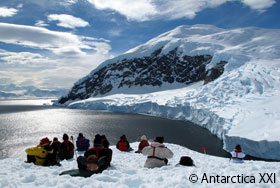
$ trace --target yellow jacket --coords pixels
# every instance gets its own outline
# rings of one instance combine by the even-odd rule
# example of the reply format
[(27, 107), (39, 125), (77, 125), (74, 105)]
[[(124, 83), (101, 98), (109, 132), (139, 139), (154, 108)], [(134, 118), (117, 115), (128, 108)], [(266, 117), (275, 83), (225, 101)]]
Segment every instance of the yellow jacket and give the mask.
[(44, 145), (38, 145), (38, 146), (26, 149), (27, 156), (28, 155), (35, 156), (36, 161), (35, 162), (36, 165), (44, 165), (46, 158), (48, 154), (52, 154), (53, 152), (53, 150), (49, 150), (49, 151), (44, 148), (47, 144), (42, 144)]

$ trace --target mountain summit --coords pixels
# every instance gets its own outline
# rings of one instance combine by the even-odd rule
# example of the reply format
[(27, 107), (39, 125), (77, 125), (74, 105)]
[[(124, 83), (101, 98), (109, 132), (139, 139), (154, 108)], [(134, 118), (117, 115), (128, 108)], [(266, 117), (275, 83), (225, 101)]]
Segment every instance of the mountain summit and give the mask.
[(106, 61), (100, 65), (88, 75), (75, 83), (72, 89), (67, 95), (60, 98), (58, 102), (72, 108), (98, 109), (124, 112), (143, 113), (164, 117), (192, 121), (206, 128), (223, 140), (225, 149), (231, 151), (237, 143), (242, 145), (247, 154), (272, 159), (279, 159), (280, 143), (279, 130), (280, 114), (280, 92), (280, 30), (264, 29), (254, 27), (231, 29), (223, 29), (208, 25), (196, 25), (192, 26), (181, 26), (162, 34), (139, 46), (117, 57)]

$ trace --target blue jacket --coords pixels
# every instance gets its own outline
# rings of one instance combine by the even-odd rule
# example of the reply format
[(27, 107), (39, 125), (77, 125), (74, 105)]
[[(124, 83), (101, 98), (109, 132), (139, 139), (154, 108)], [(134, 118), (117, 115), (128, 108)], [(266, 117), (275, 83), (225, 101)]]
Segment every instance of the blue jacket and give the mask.
[(80, 135), (77, 139), (76, 144), (77, 150), (80, 151), (85, 151), (89, 149), (90, 145), (89, 140), (84, 137), (80, 137)]

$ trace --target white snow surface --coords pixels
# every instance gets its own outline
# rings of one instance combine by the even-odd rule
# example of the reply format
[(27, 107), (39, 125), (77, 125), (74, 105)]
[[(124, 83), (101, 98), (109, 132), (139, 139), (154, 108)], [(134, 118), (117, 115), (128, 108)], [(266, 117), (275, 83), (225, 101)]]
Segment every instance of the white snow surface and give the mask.
[[(107, 96), (78, 101), (69, 101), (65, 104), (70, 108), (77, 108), (134, 113), (140, 113), (180, 120), (188, 120), (206, 128), (223, 140), (225, 149), (230, 152), (236, 144), (241, 144), (248, 154), (258, 157), (280, 160), (280, 39), (280, 30), (264, 29), (250, 27), (227, 30), (208, 25), (195, 25), (193, 26), (180, 26), (151, 40), (144, 44), (135, 48), (120, 56), (104, 62), (97, 69), (92, 71), (92, 73), (107, 64), (119, 61), (125, 58), (129, 59), (131, 58), (147, 56), (157, 49), (163, 48), (161, 53), (167, 53), (177, 47), (182, 55), (198, 55), (209, 54), (213, 56), (212, 62), (208, 65), (208, 69), (222, 60), (229, 62), (225, 65), (225, 71), (219, 78), (205, 85), (198, 83), (188, 86), (149, 93), (144, 92), (145, 88), (139, 86), (127, 89), (127, 93), (122, 89), (117, 93), (116, 89), (111, 93), (105, 94)], [(138, 95), (129, 93), (130, 89), (134, 91)], [(75, 84), (79, 84), (84, 78)]]
[[(262, 188), (280, 187), (280, 180), (279, 182), (280, 173), (279, 164), (275, 162), (253, 161), (246, 161), (242, 164), (230, 163), (229, 159), (211, 156), (202, 154), (174, 144), (166, 144), (174, 153), (174, 157), (170, 159), (168, 165), (160, 168), (148, 169), (143, 167), (146, 159), (146, 157), (141, 154), (121, 152), (112, 146), (113, 152), (113, 156), (111, 166), (100, 174), (95, 174), (88, 178), (78, 177), (72, 177), (68, 175), (58, 176), (61, 172), (66, 170), (77, 169), (77, 164), (75, 159), (61, 161), (62, 166), (43, 167), (28, 163), (24, 163), (25, 158), (9, 158), (0, 160), (0, 166), (2, 170), (0, 173), (0, 188), (29, 188), (33, 187), (40, 188), (47, 188), (51, 187), (62, 188), (150, 188), (154, 187), (163, 188), (213, 187), (217, 188), (231, 187), (229, 188), (238, 187), (253, 188), (257, 187)], [(181, 156), (189, 156), (194, 160), (195, 166), (189, 167), (177, 165)], [(198, 178), (198, 183), (190, 183), (189, 178), (192, 174), (196, 174)], [(222, 176), (230, 176), (235, 183), (230, 180), (226, 183), (221, 183)], [(136, 150), (139, 143), (139, 141), (130, 145)], [(210, 176), (216, 176), (219, 175), (219, 179), (215, 178), (215, 184), (213, 177), (210, 184)], [(255, 182), (245, 183), (244, 179), (247, 175), (246, 182), (254, 178)], [(243, 179), (243, 183), (239, 183), (237, 177), (238, 175), (241, 177), (239, 182)], [(204, 179), (203, 181), (204, 173), (207, 178), (208, 182)], [(263, 176), (266, 183), (263, 182), (261, 175)], [(268, 181), (268, 176), (272, 177)], [(276, 178), (275, 184), (274, 177)], [(268, 173), (268, 175), (263, 174)]]

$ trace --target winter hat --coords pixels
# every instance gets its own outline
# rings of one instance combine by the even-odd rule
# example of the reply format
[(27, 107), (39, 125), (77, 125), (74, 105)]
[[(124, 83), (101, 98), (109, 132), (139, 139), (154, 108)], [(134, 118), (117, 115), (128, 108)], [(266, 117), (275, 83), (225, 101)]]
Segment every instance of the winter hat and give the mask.
[(144, 134), (142, 137), (141, 135), (141, 142), (143, 140), (147, 140), (147, 138)]
[(101, 137), (98, 133), (96, 136), (95, 134), (94, 145), (95, 146), (102, 146), (102, 142)]
[(48, 138), (46, 137), (40, 140), (40, 145), (49, 144), (50, 142)]
[(66, 134), (63, 135), (63, 140), (65, 141), (69, 140), (69, 136)]
[(158, 142), (162, 144), (163, 144), (164, 140), (164, 137), (155, 137), (157, 138), (153, 141)]
[(106, 136), (105, 135), (101, 135), (101, 139), (106, 140), (107, 140)]
[(83, 137), (83, 133), (79, 133), (79, 137)]
[(242, 151), (240, 144), (237, 144), (235, 148), (235, 151), (239, 152), (243, 152)]
[(119, 138), (122, 139), (127, 139), (126, 136), (127, 135), (123, 135)]

